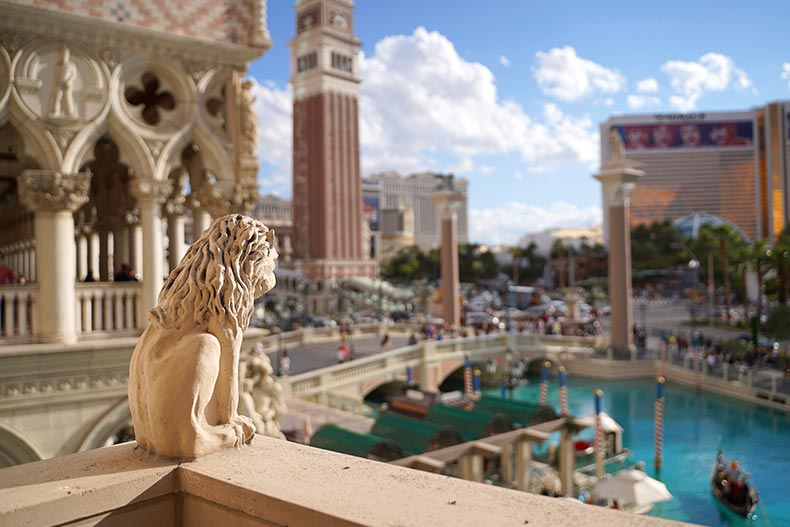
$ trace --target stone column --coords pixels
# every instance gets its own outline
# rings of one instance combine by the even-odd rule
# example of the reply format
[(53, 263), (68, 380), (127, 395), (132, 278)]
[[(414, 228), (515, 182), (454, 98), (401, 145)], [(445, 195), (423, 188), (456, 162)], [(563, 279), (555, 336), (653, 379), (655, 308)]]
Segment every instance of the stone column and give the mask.
[(39, 170), (26, 170), (18, 177), (19, 197), (21, 202), (34, 213), (34, 226), (38, 264), (37, 275), (39, 285), (37, 307), (41, 342), (70, 344), (76, 341), (75, 312), (76, 299), (75, 288), (76, 262), (75, 234), (73, 212), (88, 201), (90, 173), (66, 175), (59, 172)]
[(98, 279), (97, 273), (98, 273), (100, 258), (99, 259), (100, 251), (100, 240), (99, 235), (95, 232), (91, 232), (88, 236), (88, 269), (92, 272), (94, 279)]
[(164, 181), (141, 179), (131, 183), (132, 191), (139, 204), (142, 226), (143, 244), (143, 251), (142, 274), (144, 278), (142, 285), (139, 319), (143, 325), (147, 325), (147, 319), (144, 315), (156, 305), (158, 294), (162, 286), (164, 271), (163, 266), (164, 256), (161, 207), (172, 189), (172, 182)]
[(445, 322), (451, 326), (458, 326), (460, 322), (461, 310), (458, 296), (459, 292), (459, 267), (457, 221), (457, 207), (459, 202), (463, 201), (463, 194), (452, 190), (445, 190), (428, 195), (430, 199), (434, 202), (439, 210), (441, 219), (441, 269), (442, 291), (442, 311)]
[(130, 243), (129, 226), (125, 223), (125, 219), (121, 218), (113, 230), (113, 260), (114, 268), (111, 269), (110, 274), (112, 276), (125, 264), (131, 265), (130, 250)]
[(602, 166), (601, 172), (593, 176), (601, 182), (604, 205), (608, 220), (608, 266), (609, 300), (611, 308), (610, 346), (620, 351), (633, 349), (632, 314), (632, 279), (630, 229), (630, 195), (637, 181), (644, 176), (644, 172), (638, 169), (635, 164), (627, 160), (620, 161)]
[(110, 263), (109, 250), (109, 234), (110, 230), (107, 226), (101, 226), (97, 226), (98, 240), (98, 269), (93, 271), (98, 273), (97, 280), (104, 282), (109, 281), (111, 276), (113, 275)]
[(185, 215), (186, 209), (184, 196), (176, 196), (169, 199), (164, 206), (164, 210), (167, 217), (168, 259), (169, 269), (171, 270), (175, 268), (183, 257), (186, 251), (185, 236)]
[(129, 262), (132, 267), (132, 269), (144, 279), (143, 270), (143, 244), (144, 244), (142, 231), (142, 227), (140, 223), (136, 223), (129, 226), (130, 234), (130, 239), (131, 245), (130, 249), (131, 257)]
[(79, 281), (83, 280), (87, 272), (88, 264), (88, 238), (83, 234), (79, 234), (76, 239), (77, 248), (76, 271), (76, 280)]

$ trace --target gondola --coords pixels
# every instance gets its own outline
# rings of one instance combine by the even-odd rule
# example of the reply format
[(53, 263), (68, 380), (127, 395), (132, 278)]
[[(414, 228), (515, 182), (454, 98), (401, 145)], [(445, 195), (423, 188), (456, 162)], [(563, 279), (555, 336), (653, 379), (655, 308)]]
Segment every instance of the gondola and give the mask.
[(757, 494), (747, 480), (748, 475), (739, 470), (737, 461), (727, 462), (719, 449), (711, 478), (711, 486), (714, 496), (724, 504), (728, 509), (741, 516), (748, 517), (753, 513), (758, 501)]

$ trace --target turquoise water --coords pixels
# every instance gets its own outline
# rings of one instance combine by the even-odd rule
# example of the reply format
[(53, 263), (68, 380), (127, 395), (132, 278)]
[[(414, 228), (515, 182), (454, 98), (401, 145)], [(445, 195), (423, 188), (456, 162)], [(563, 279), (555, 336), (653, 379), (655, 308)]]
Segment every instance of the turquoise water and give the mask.
[[(631, 450), (633, 460), (645, 460), (648, 474), (664, 482), (674, 497), (671, 501), (657, 504), (650, 515), (717, 527), (768, 526), (758, 514), (756, 519), (747, 520), (728, 511), (711, 495), (709, 480), (719, 443), (727, 459), (739, 459), (744, 470), (751, 473), (772, 526), (790, 526), (790, 415), (743, 402), (736, 399), (705, 393), (697, 395), (694, 390), (670, 383), (665, 388), (663, 467), (658, 475), (653, 468), (653, 451), (655, 382), (650, 380), (630, 381), (600, 381), (568, 377), (569, 411), (575, 415), (586, 415), (594, 410), (593, 389), (603, 389), (602, 409), (613, 417), (624, 429), (623, 446)], [(539, 396), (539, 379), (531, 379), (530, 384), (515, 389), (515, 399), (537, 401)], [(559, 397), (554, 377), (549, 392), (549, 403), (559, 409)]]

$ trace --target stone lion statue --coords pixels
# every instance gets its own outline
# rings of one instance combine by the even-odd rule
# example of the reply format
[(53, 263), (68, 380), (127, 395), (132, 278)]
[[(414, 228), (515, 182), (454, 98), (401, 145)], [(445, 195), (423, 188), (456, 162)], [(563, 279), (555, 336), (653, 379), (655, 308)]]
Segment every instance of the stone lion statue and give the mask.
[(130, 361), (129, 401), (138, 447), (166, 457), (192, 458), (210, 453), (225, 447), (238, 447), (251, 442), (256, 428), (250, 418), (238, 415), (240, 346), (254, 307), (254, 299), (275, 286), (274, 272), (277, 253), (274, 247), (274, 232), (258, 221), (242, 215), (227, 215), (216, 220), (189, 249), (183, 259), (166, 280), (159, 295), (158, 305), (148, 313), (149, 325), (139, 340)]

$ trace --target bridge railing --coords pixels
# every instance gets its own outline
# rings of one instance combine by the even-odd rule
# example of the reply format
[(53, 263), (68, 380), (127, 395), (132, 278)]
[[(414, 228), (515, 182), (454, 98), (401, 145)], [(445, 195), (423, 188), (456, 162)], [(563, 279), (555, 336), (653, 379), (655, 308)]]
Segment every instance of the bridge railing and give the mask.
[[(341, 326), (328, 326), (319, 328), (311, 327), (301, 328), (297, 330), (281, 333), (274, 333), (256, 340), (262, 345), (265, 352), (277, 350), (280, 346), (291, 347), (307, 343), (336, 340), (341, 339)], [(374, 321), (374, 323), (358, 324), (352, 325), (347, 335), (350, 340), (357, 336), (366, 335), (378, 335), (384, 332), (399, 333), (416, 333), (420, 330), (417, 325), (401, 324), (382, 324)]]

